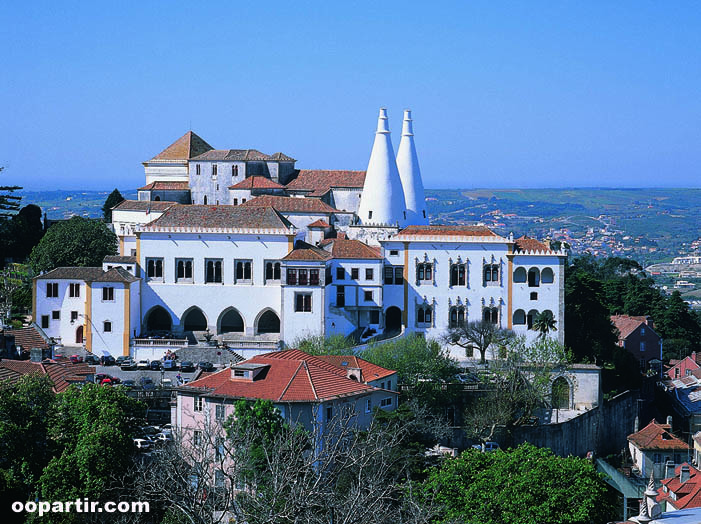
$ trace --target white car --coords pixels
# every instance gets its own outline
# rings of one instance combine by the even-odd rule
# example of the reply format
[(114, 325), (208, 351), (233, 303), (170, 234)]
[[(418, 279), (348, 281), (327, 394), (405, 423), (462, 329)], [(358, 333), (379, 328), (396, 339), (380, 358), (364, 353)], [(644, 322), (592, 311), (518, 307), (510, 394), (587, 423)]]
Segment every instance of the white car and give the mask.
[(136, 367), (138, 368), (136, 369), (149, 369), (149, 361), (147, 360), (139, 360)]
[(150, 440), (138, 438), (134, 438), (133, 441), (136, 448), (141, 451), (146, 451), (150, 450), (152, 446), (152, 442)]

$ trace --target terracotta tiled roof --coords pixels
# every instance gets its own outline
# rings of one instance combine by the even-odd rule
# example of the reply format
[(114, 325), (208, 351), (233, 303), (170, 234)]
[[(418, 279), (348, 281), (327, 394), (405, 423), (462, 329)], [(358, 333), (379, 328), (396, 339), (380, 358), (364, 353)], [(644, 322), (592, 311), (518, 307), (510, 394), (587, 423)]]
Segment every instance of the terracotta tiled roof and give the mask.
[(229, 189), (238, 189), (236, 190), (245, 189), (284, 189), (284, 187), (276, 182), (264, 176), (251, 176), (236, 184), (229, 186)]
[(348, 356), (330, 355), (325, 355), (316, 357), (335, 366), (345, 371), (348, 368), (360, 368), (362, 371), (362, 377), (365, 382), (377, 380), (396, 374), (396, 371), (383, 368), (361, 358), (352, 355)]
[(456, 226), (434, 225), (425, 226), (413, 225), (399, 231), (398, 236), (413, 236), (417, 237), (428, 236), (471, 236), (486, 237), (493, 236), (498, 236), (488, 228), (484, 226)]
[(689, 447), (686, 443), (672, 434), (670, 426), (659, 424), (654, 420), (641, 430), (628, 436), (627, 439), (634, 444), (641, 450), (681, 450), (688, 451)]
[(245, 364), (259, 364), (268, 366), (252, 381), (244, 379), (233, 379), (229, 368), (187, 384), (180, 390), (197, 392), (200, 388), (206, 389), (208, 395), (219, 395), (233, 398), (266, 399), (278, 402), (317, 402), (345, 396), (351, 396), (371, 391), (376, 388), (346, 378), (344, 371), (320, 359), (297, 350), (289, 350), (261, 355), (245, 361)]
[(176, 204), (175, 202), (165, 201), (153, 201), (131, 200), (125, 200), (113, 208), (113, 210), (126, 211), (163, 211), (171, 207)]
[(115, 267), (105, 272), (99, 277), (93, 281), (97, 282), (131, 283), (140, 280), (121, 267)]
[(316, 198), (305, 198), (268, 195), (261, 195), (246, 202), (237, 207), (256, 207), (267, 206), (272, 207), (283, 213), (322, 213), (326, 214), (337, 213), (340, 211), (320, 200)]
[(30, 327), (18, 329), (5, 329), (4, 334), (14, 336), (16, 346), (20, 346), (24, 349), (30, 350), (33, 348), (39, 348), (44, 349), (49, 348), (48, 339), (39, 328), (32, 325)]
[(58, 393), (64, 391), (73, 383), (80, 383), (85, 381), (85, 376), (91, 374), (95, 374), (95, 368), (84, 364), (79, 364), (61, 363), (53, 361), (45, 361), (41, 363), (37, 363), (29, 361), (22, 361), (4, 359), (0, 361), (0, 370), (7, 370), (0, 374), (0, 377), (4, 375), (10, 380), (14, 381), (18, 380), (20, 376), (33, 373), (45, 375), (48, 375), (52, 382), (54, 391)]
[(154, 157), (152, 160), (187, 160), (212, 149), (212, 147), (196, 134), (189, 130), (188, 132)]
[(644, 316), (612, 315), (611, 320), (620, 333), (619, 340), (624, 340), (641, 325), (647, 325), (647, 318)]
[(302, 241), (297, 241), (293, 250), (281, 260), (288, 261), (324, 261), (331, 258), (331, 254), (321, 249)]
[(205, 205), (175, 205), (169, 209), (157, 219), (141, 228), (142, 231), (156, 230), (163, 228), (191, 228), (203, 230), (214, 229), (290, 229), (293, 225), (278, 212), (270, 206), (264, 207), (257, 206), (245, 207), (245, 205), (234, 206), (228, 205), (213, 206)]
[(33, 278), (38, 279), (46, 279), (59, 280), (63, 279), (72, 280), (80, 280), (88, 282), (92, 282), (102, 276), (104, 272), (101, 267), (60, 267)]
[(312, 228), (316, 227), (321, 228), (329, 228), (332, 226), (322, 219), (318, 219), (307, 226), (308, 228)]
[(516, 239), (514, 249), (516, 252), (523, 251), (533, 251), (550, 252), (554, 252), (544, 243), (533, 238), (528, 237), (524, 235)]
[(363, 188), (365, 177), (365, 171), (333, 170), (299, 170), (295, 179), (288, 183), (286, 187), (291, 191), (309, 192), (309, 196), (321, 196), (325, 194), (333, 187), (348, 188)]
[(109, 255), (104, 257), (103, 262), (106, 263), (121, 263), (130, 264), (136, 263), (136, 257), (134, 256)]
[[(701, 472), (687, 463), (683, 463), (675, 468), (675, 476), (662, 480), (662, 485), (667, 487), (670, 493), (665, 493), (663, 488), (659, 488), (656, 500), (660, 502), (664, 500), (673, 505), (677, 509), (701, 507)], [(683, 483), (680, 482), (680, 474), (683, 466), (689, 467), (689, 479)], [(675, 495), (675, 500), (670, 496), (673, 492)]]
[(278, 160), (271, 156), (254, 149), (227, 149), (223, 150), (210, 150), (192, 159), (195, 161), (219, 160), (226, 161), (259, 161)]
[(140, 190), (177, 190), (181, 191), (185, 190), (189, 190), (189, 183), (185, 181), (180, 182), (176, 181), (156, 181), (144, 186), (137, 189)]
[(273, 160), (280, 161), (296, 162), (296, 159), (293, 158), (280, 152), (277, 152), (272, 155), (270, 155)]
[(338, 259), (383, 259), (379, 247), (372, 247), (358, 240), (353, 240), (345, 238), (337, 238), (335, 239), (329, 239), (324, 243), (325, 249), (330, 250), (333, 258)]

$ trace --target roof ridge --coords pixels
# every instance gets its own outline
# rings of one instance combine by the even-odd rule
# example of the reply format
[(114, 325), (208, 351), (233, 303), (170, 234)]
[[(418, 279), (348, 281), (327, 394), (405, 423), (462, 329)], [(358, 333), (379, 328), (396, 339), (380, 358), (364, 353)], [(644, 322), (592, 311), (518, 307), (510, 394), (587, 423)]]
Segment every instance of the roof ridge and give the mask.
[(316, 391), (313, 380), (311, 376), (311, 375), (308, 364), (306, 360), (302, 360), (302, 363), (307, 374), (314, 397), (318, 401), (319, 397)]
[(299, 371), (299, 370), (303, 363), (303, 361), (300, 361), (295, 371), (290, 378), (290, 379), (278, 398), (278, 401), (282, 401), (283, 398), (290, 387), (292, 383), (296, 377)]

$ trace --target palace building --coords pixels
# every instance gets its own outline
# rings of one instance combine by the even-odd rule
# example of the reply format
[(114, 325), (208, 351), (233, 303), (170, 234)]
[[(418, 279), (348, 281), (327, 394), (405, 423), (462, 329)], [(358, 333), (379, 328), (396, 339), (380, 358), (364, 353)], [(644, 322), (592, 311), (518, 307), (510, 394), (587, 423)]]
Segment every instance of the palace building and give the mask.
[(566, 252), (551, 249), (548, 243), (525, 237), (501, 236), (481, 225), (429, 225), (410, 111), (405, 111), (400, 144), (395, 158), (386, 109), (381, 109), (367, 171), (295, 169), (295, 159), (280, 152), (269, 155), (253, 149), (215, 149), (191, 131), (144, 164), (147, 185), (139, 188), (137, 201), (125, 201), (113, 208), (111, 225), (119, 240), (119, 255), (105, 258), (102, 268), (58, 268), (34, 279), (34, 320), (45, 333), (67, 346), (82, 346), (94, 353), (158, 358), (165, 350), (159, 339), (192, 344), (211, 336), (230, 347), (265, 351), (292, 346), (307, 336), (343, 334), (364, 342), (376, 336), (414, 332), (437, 338), (451, 327), (474, 320), (487, 320), (533, 339), (538, 334), (530, 328), (537, 313), (550, 310), (556, 323), (555, 336), (564, 341), (564, 272)]

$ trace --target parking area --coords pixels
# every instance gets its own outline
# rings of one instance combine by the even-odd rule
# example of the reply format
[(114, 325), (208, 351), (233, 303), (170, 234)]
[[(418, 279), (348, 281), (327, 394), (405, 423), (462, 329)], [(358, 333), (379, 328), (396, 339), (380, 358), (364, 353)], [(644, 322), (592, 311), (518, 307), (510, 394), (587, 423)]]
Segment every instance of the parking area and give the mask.
[[(126, 380), (133, 380), (138, 384), (142, 384), (141, 377), (148, 377), (152, 380), (154, 385), (159, 386), (162, 379), (170, 379), (170, 385), (175, 386), (189, 382), (199, 373), (199, 369), (192, 372), (137, 370), (129, 371), (120, 369), (117, 365), (107, 366), (97, 365), (96, 367), (96, 374), (103, 373), (113, 377), (117, 377), (123, 382)], [(178, 382), (178, 374), (181, 380)]]

